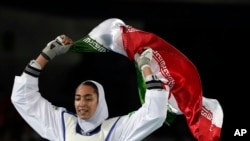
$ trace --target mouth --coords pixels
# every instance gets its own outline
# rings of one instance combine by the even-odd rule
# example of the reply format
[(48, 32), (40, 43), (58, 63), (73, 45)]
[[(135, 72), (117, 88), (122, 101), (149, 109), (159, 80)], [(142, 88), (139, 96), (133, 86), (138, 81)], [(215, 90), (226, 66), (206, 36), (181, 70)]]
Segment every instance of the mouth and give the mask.
[(87, 109), (82, 109), (78, 110), (78, 112), (79, 114), (84, 116), (85, 115), (89, 112), (88, 111)]

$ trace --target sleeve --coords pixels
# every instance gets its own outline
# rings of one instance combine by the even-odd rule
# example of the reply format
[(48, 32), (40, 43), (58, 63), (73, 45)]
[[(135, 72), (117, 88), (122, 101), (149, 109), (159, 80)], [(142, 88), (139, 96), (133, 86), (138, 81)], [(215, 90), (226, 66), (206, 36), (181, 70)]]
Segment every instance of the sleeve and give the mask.
[(52, 140), (59, 141), (62, 136), (62, 131), (57, 129), (60, 128), (61, 130), (61, 112), (66, 109), (62, 108), (58, 108), (52, 105), (50, 102), (43, 98), (39, 92), (38, 83), (38, 78), (30, 76), (31, 75), (23, 75), (21, 76), (15, 76), (14, 85), (12, 91), (11, 100), (14, 106), (24, 120), (41, 136), (46, 139)]
[[(169, 88), (167, 87), (164, 89), (148, 89), (146, 90), (145, 99), (145, 103), (136, 111), (128, 115), (121, 117), (121, 118), (117, 124), (117, 128), (114, 135), (118, 140), (143, 140), (143, 139), (162, 126), (166, 118), (167, 114), (167, 105), (169, 92)], [(118, 138), (119, 135), (119, 139)]]

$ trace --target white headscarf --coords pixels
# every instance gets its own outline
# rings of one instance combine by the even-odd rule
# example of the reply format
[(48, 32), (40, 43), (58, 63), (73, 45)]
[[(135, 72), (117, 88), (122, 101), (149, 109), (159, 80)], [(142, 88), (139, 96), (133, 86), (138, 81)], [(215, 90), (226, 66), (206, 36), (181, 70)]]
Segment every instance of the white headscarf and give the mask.
[[(105, 97), (105, 95), (103, 87), (101, 84), (95, 81), (91, 80), (86, 80), (92, 82), (97, 86), (98, 92), (98, 103), (96, 111), (92, 117), (90, 119), (86, 120), (80, 119), (78, 116), (78, 123), (81, 128), (84, 132), (84, 133), (89, 132), (90, 132), (100, 125), (105, 119), (107, 119), (109, 112), (108, 114), (108, 109)], [(87, 81), (82, 82), (83, 83)]]

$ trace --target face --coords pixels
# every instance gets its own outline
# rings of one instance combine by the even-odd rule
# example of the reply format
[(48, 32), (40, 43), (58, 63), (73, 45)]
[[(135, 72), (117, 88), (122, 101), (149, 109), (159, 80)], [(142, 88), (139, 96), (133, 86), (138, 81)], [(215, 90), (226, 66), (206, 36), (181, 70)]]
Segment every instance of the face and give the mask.
[(75, 103), (75, 109), (78, 116), (82, 119), (87, 120), (91, 118), (94, 114), (97, 108), (98, 100), (98, 96), (93, 87), (88, 85), (81, 85), (76, 89), (75, 100), (74, 105)]

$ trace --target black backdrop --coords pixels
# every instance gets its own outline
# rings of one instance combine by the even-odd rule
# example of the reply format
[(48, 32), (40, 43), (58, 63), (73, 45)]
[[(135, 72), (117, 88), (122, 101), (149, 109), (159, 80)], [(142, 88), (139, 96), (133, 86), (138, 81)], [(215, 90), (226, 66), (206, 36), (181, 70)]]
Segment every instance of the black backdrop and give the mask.
[[(192, 60), (199, 70), (203, 85), (204, 95), (219, 100), (222, 106), (224, 113), (224, 121), (222, 131), (222, 140), (231, 137), (235, 140), (246, 140), (247, 136), (241, 137), (234, 137), (233, 135), (236, 129), (249, 129), (246, 123), (248, 119), (248, 88), (248, 64), (249, 33), (250, 29), (249, 24), (250, 5), (244, 4), (219, 4), (183, 3), (137, 2), (117, 3), (91, 2), (69, 2), (65, 5), (61, 4), (47, 4), (39, 2), (33, 3), (20, 3), (2, 2), (0, 7), (9, 7), (19, 9), (24, 9), (30, 12), (41, 12), (56, 15), (62, 17), (75, 17), (79, 18), (84, 17), (92, 17), (101, 18), (118, 17), (125, 20), (134, 19), (139, 19), (145, 23), (145, 30), (156, 33), (174, 45)], [(120, 115), (136, 109), (140, 104), (137, 95), (135, 76), (135, 71), (132, 63), (125, 58), (115, 54), (103, 55), (105, 54), (83, 54), (83, 59), (82, 64), (75, 65), (62, 81), (71, 82), (57, 92), (62, 93), (72, 93), (75, 85), (84, 79), (92, 79), (99, 80), (105, 87), (106, 93), (111, 93), (106, 97), (109, 103), (110, 113), (111, 116)], [(179, 117), (179, 124), (174, 127), (169, 127), (165, 126), (155, 133), (156, 136), (170, 136), (176, 138), (183, 134), (186, 136), (191, 136), (184, 122), (183, 117)], [(54, 103), (60, 105), (67, 103), (69, 107), (73, 109), (72, 104), (68, 99), (67, 95), (57, 96), (52, 96), (46, 88), (48, 95), (44, 95)], [(41, 79), (42, 87), (48, 87), (46, 77)], [(45, 70), (44, 75), (49, 75), (49, 71)], [(86, 75), (79, 76), (81, 73)], [(11, 89), (11, 85), (7, 89)]]

